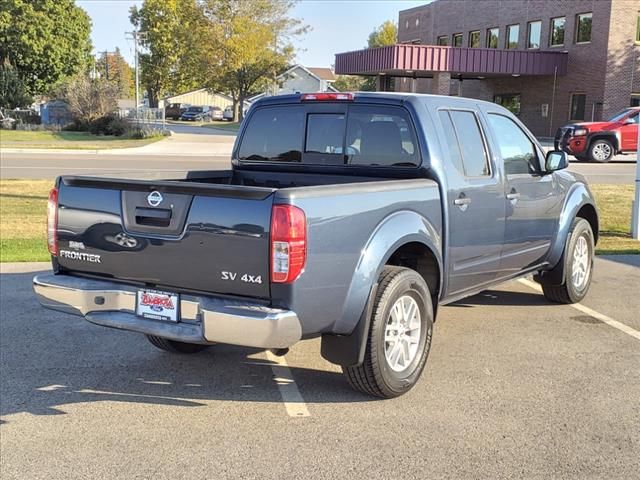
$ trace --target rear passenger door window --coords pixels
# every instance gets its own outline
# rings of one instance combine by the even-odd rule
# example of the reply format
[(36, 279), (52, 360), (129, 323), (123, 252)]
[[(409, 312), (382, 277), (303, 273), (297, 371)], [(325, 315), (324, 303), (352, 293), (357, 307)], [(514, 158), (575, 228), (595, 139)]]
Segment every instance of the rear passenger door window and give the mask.
[(449, 114), (452, 120), (461, 153), (465, 176), (468, 177), (481, 177), (490, 175), (490, 171), (487, 154), (484, 141), (476, 115), (472, 111), (454, 110), (450, 110)]
[(465, 176), (465, 172), (462, 160), (462, 156), (459, 145), (457, 135), (448, 111), (444, 110), (440, 110), (438, 113), (444, 130), (444, 137), (447, 143), (449, 152), (449, 160), (461, 176)]

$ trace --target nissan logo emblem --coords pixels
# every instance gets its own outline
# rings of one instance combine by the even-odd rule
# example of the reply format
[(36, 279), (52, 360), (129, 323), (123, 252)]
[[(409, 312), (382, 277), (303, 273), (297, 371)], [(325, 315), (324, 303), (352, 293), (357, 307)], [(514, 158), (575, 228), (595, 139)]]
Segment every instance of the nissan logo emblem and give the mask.
[(153, 207), (156, 207), (160, 205), (163, 200), (163, 197), (160, 192), (156, 191), (152, 191), (147, 197), (148, 204)]

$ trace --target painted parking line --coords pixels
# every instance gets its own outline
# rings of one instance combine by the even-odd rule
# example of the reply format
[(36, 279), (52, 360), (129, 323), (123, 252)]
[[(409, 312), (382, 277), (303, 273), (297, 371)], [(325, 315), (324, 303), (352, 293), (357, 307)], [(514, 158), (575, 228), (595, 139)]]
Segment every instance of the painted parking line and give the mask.
[[(625, 324), (583, 305), (579, 303), (567, 305), (598, 320), (631, 336), (639, 340), (640, 340), (640, 332), (632, 328)], [(527, 279), (520, 279), (517, 281), (539, 292), (543, 292), (541, 286), (537, 283)]]
[(290, 417), (309, 417), (310, 415), (303, 398), (298, 389), (292, 374), (284, 357), (275, 355), (268, 350), (266, 354), (268, 361), (273, 362), (271, 366), (273, 373), (275, 382), (276, 382), (287, 412)]

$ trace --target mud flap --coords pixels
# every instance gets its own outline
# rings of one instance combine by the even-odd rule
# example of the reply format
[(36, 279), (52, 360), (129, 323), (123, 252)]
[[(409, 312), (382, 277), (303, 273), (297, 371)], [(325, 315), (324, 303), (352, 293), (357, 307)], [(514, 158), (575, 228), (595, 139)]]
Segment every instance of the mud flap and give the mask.
[(340, 335), (326, 334), (322, 335), (321, 348), (321, 354), (323, 358), (332, 363), (344, 366), (356, 366), (362, 364), (364, 357), (373, 308), (378, 287), (378, 282), (372, 288), (365, 308), (362, 315), (352, 333), (348, 335)]

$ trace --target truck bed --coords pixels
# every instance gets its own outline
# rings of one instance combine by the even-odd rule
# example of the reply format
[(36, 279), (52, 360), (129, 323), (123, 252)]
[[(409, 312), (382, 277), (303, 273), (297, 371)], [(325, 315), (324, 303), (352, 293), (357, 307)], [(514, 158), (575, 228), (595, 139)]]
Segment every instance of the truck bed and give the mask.
[[(431, 182), (427, 180), (402, 180), (374, 177), (234, 170), (224, 171), (192, 172), (183, 180), (148, 181), (68, 176), (60, 177), (58, 230), (60, 249), (57, 268), (67, 273), (112, 279), (141, 286), (178, 291), (256, 298), (268, 301), (272, 295), (270, 280), (270, 246), (269, 235), (272, 206), (276, 203), (295, 203), (306, 198), (324, 198), (328, 207), (332, 199), (347, 196), (357, 200), (368, 192), (397, 191), (409, 182)], [(150, 206), (148, 197), (151, 192), (159, 192), (164, 200), (159, 206)], [(318, 219), (310, 206), (309, 227)], [(354, 206), (334, 204), (333, 211)], [(314, 236), (310, 234), (310, 248), (314, 247)]]

